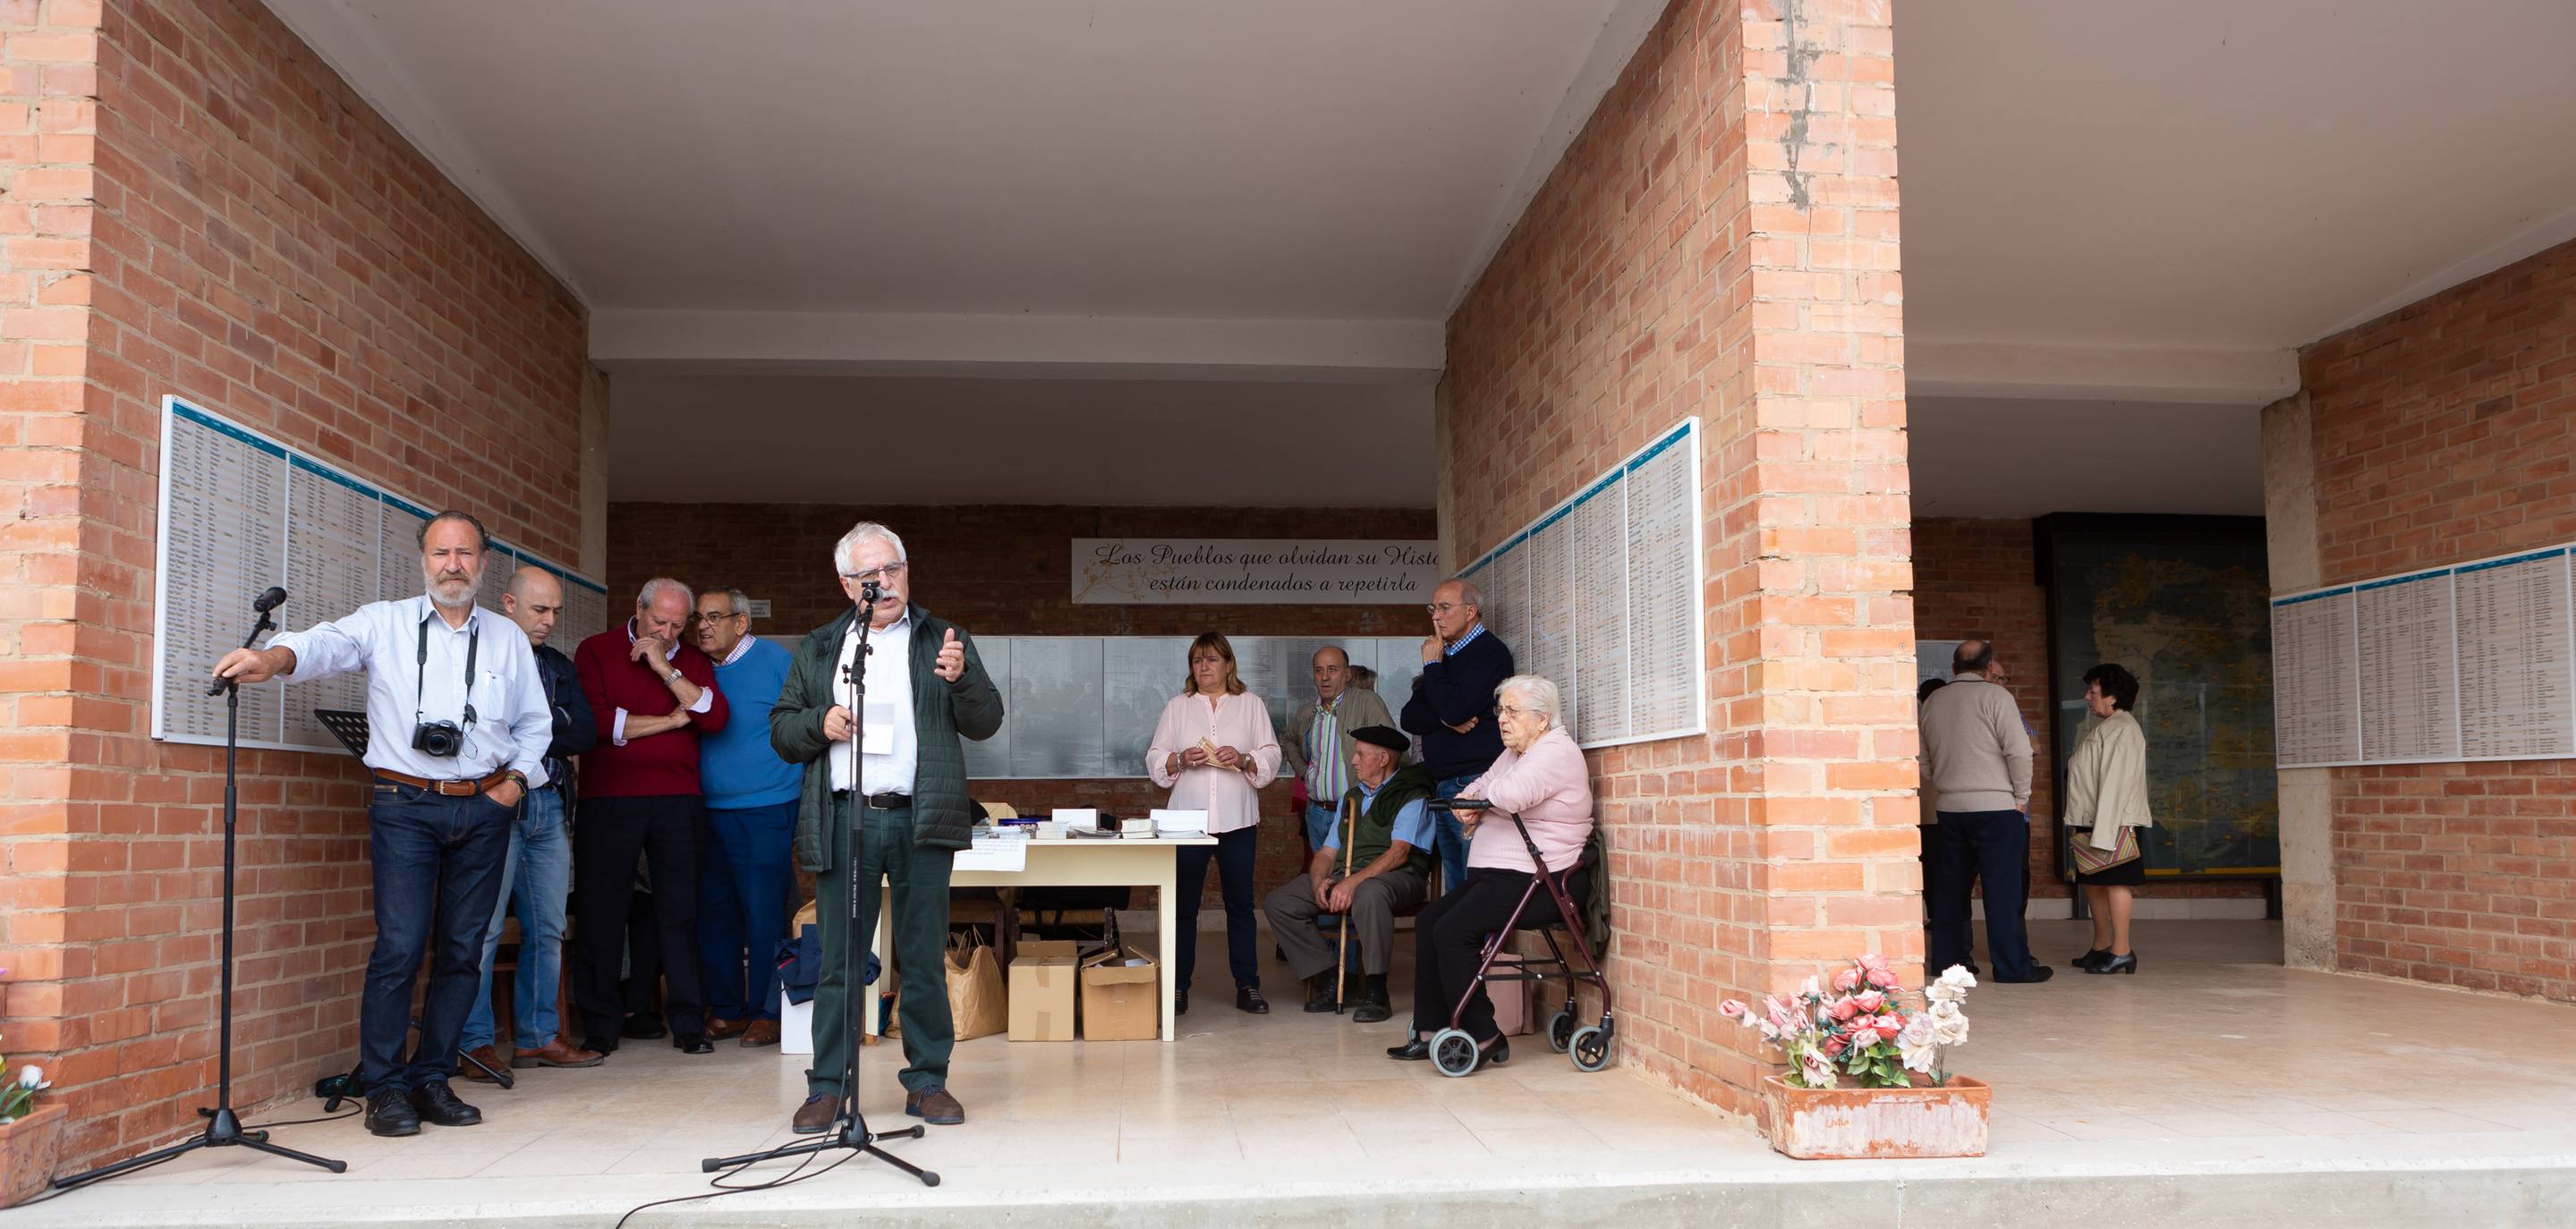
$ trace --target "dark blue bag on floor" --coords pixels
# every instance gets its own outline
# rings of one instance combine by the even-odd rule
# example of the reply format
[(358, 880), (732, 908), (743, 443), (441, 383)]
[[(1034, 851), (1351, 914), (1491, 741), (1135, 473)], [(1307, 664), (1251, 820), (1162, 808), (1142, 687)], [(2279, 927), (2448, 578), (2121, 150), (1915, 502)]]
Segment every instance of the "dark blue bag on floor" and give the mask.
[[(819, 981), (822, 965), (818, 927), (807, 923), (795, 939), (781, 941), (776, 954), (776, 966), (780, 982), (790, 1004), (803, 1004), (812, 1001)], [(880, 963), (872, 952), (865, 960), (863, 984), (874, 985), (880, 976)]]

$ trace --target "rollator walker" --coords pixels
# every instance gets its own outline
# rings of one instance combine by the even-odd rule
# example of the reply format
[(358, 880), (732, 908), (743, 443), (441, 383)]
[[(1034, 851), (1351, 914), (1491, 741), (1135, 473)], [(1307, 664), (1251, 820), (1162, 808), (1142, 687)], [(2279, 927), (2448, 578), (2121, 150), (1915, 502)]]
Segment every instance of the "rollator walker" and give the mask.
[[(1565, 871), (1534, 874), (1505, 926), (1486, 938), (1475, 980), (1452, 1008), (1449, 1025), (1430, 1038), (1433, 1064), (1445, 1076), (1462, 1077), (1471, 1074), (1485, 1057), (1474, 1039), (1459, 1026), (1468, 1003), (1487, 983), (1497, 981), (1542, 982), (1563, 977), (1565, 1004), (1549, 1019), (1544, 1035), (1551, 1051), (1568, 1054), (1576, 1070), (1596, 1072), (1608, 1066), (1615, 1032), (1613, 991), (1602, 970), (1598, 950), (1585, 937), (1576, 892), (1577, 874), (1587, 874), (1593, 862), (1590, 849)], [(1576, 987), (1587, 983), (1600, 991), (1602, 1004), (1598, 1023), (1577, 1027)], [(1504, 951), (1513, 931), (1526, 928), (1538, 931), (1550, 951), (1546, 958)], [(1493, 811), (1487, 800), (1461, 798), (1428, 802), (1432, 811)], [(1505, 812), (1528, 852), (1534, 868), (1546, 865), (1519, 814)], [(1543, 884), (1556, 917), (1524, 926)], [(1562, 929), (1584, 960), (1579, 972), (1557, 936)]]

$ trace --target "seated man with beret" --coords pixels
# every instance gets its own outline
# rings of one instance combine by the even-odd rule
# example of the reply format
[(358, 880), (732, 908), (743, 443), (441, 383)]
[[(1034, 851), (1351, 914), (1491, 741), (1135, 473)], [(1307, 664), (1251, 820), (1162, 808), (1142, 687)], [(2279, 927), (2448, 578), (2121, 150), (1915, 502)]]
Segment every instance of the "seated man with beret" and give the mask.
[[(1306, 873), (1272, 891), (1263, 906), (1293, 972), (1308, 982), (1307, 1013), (1334, 1011), (1356, 988), (1354, 1021), (1365, 1024), (1386, 1020), (1392, 1015), (1386, 982), (1396, 911), (1417, 906), (1425, 899), (1429, 873), (1436, 863), (1433, 820), (1426, 805), (1435, 784), (1424, 765), (1396, 766), (1411, 740), (1401, 731), (1380, 724), (1352, 730), (1354, 782), (1340, 801), (1338, 817)], [(1348, 934), (1359, 948), (1361, 970), (1347, 970), (1314, 922), (1320, 914), (1344, 915)]]

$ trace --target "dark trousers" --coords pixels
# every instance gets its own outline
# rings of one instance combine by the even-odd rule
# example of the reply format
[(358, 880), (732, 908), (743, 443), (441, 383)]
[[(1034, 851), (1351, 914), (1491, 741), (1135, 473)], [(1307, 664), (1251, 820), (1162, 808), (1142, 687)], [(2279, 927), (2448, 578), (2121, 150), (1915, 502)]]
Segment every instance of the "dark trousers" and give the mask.
[(1951, 966), (1972, 962), (1971, 885), (1982, 883), (1988, 946), (1995, 978), (2022, 981), (2035, 973), (2025, 934), (2023, 917), (2029, 822), (2023, 811), (2005, 810), (1979, 812), (1938, 812), (1931, 863), (1932, 876), (1926, 889), (1930, 912), (1927, 940), (1927, 968), (1934, 977)]
[[(456, 1065), (457, 1042), (480, 989), (482, 944), (498, 900), (515, 808), (500, 807), (483, 796), (447, 797), (428, 790), (379, 782), (374, 786), (369, 813), (369, 836), (377, 935), (367, 966), (361, 1008), (361, 1079), (368, 1091), (408, 1090), (449, 1078)], [(406, 1058), (403, 1047), (411, 1025), (412, 988), (425, 956), (431, 961), (418, 1045)]]
[(1217, 865), (1226, 920), (1229, 970), (1237, 987), (1258, 987), (1257, 928), (1254, 917), (1258, 825), (1217, 835), (1216, 846), (1190, 846), (1177, 849), (1175, 918), (1178, 936), (1175, 992), (1186, 993), (1190, 987), (1197, 953), (1197, 921), (1206, 876), (1211, 860)]
[[(1534, 878), (1529, 873), (1486, 867), (1470, 868), (1460, 889), (1440, 897), (1416, 916), (1417, 944), (1413, 1026), (1419, 1034), (1448, 1028), (1462, 996), (1468, 996), (1455, 1024), (1481, 1043), (1497, 1035), (1491, 1000), (1476, 978), (1485, 941), (1508, 923)], [(1531, 898), (1517, 925), (1530, 929), (1555, 922), (1560, 914), (1543, 885)]]
[(791, 850), (798, 803), (793, 800), (768, 807), (706, 810), (706, 841), (700, 852), (698, 953), (711, 1016), (731, 1020), (778, 1020), (780, 1009), (774, 957), (789, 920), (788, 899), (792, 889)]
[(575, 943), (574, 1000), (589, 1039), (618, 1038), (628, 1005), (619, 980), (639, 853), (648, 865), (666, 991), (666, 1024), (676, 1037), (704, 1032), (704, 999), (696, 961), (687, 957), (696, 950), (696, 857), (702, 806), (698, 796), (585, 798), (574, 836)]
[(807, 1073), (810, 1094), (846, 1094), (840, 1082), (849, 1061), (848, 1012), (867, 988), (848, 986), (849, 944), (858, 944), (862, 965), (875, 934), (884, 889), (892, 889), (891, 950), (900, 977), (899, 1022), (907, 1064), (899, 1077), (907, 1091), (945, 1084), (955, 1038), (947, 991), (945, 956), (953, 849), (917, 845), (912, 811), (860, 807), (859, 919), (855, 935), (850, 924), (848, 858), (852, 812), (850, 796), (836, 794), (830, 840), (832, 865), (816, 874), (816, 899), (822, 966), (814, 1002), (815, 1061)]
[(631, 1020), (648, 1021), (658, 1026), (663, 1019), (657, 995), (662, 971), (661, 941), (654, 895), (650, 891), (636, 890), (632, 894), (627, 917), (624, 974), (620, 987), (625, 1014)]

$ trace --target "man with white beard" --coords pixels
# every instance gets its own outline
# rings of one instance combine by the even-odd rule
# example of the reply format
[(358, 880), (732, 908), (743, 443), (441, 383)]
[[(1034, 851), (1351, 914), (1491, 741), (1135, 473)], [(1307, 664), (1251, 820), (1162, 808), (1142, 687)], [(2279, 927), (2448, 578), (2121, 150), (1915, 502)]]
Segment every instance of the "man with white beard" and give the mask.
[[(385, 1137), (418, 1135), (423, 1118), (440, 1126), (474, 1126), (482, 1116), (450, 1089), (460, 1033), (477, 996), (483, 936), (495, 909), (512, 822), (528, 791), (548, 783), (544, 762), (554, 726), (529, 639), (510, 618), (474, 606), (490, 545), (481, 523), (469, 514), (447, 510), (420, 530), (424, 596), (369, 604), (343, 619), (275, 637), (267, 649), (234, 649), (212, 671), (239, 684), (312, 681), (352, 670), (366, 670), (369, 743), (363, 759), (375, 777), (368, 817), (376, 929), (361, 1005), (361, 1078), (367, 1091), (367, 1129)], [(405, 1056), (413, 987), (424, 957), (433, 955), (417, 1047)]]

